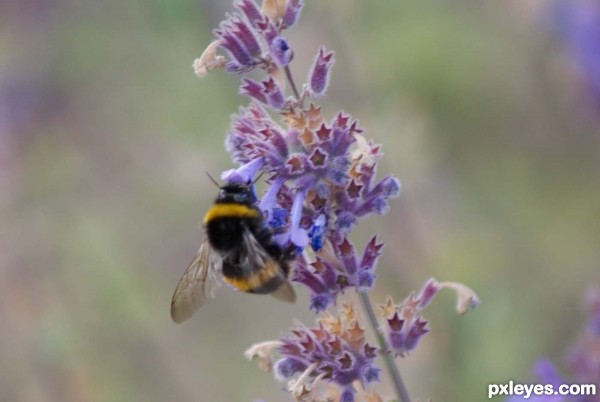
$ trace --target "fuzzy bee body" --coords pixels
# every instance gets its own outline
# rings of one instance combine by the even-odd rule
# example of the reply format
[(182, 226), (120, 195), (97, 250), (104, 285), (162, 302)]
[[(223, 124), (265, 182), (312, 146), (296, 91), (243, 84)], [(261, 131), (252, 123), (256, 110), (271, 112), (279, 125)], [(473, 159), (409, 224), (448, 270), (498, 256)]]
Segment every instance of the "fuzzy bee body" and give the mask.
[(265, 226), (262, 212), (255, 206), (253, 193), (249, 186), (235, 184), (222, 187), (214, 203), (205, 215), (204, 222), (207, 238), (201, 246), (197, 256), (187, 268), (174, 293), (171, 308), (171, 316), (175, 322), (181, 322), (189, 318), (203, 303), (206, 298), (210, 298), (220, 272), (223, 280), (240, 291), (258, 294), (273, 294), (276, 298), (291, 302), (295, 301), (295, 294), (287, 278), (290, 269), (289, 262), (293, 258), (293, 254), (285, 250), (274, 241), (271, 230)]

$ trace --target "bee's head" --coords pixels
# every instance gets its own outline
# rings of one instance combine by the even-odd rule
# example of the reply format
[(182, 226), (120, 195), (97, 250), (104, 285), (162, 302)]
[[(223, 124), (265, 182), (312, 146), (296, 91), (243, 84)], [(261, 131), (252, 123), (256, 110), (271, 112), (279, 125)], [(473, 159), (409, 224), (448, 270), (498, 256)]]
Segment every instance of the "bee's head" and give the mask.
[(253, 186), (252, 184), (239, 184), (228, 184), (224, 186), (220, 187), (220, 190), (216, 200), (216, 202), (223, 203), (236, 203), (250, 205), (254, 204), (256, 201), (256, 197), (254, 193)]
[(251, 182), (245, 183), (229, 183), (222, 186), (207, 172), (206, 173), (210, 179), (220, 190), (215, 202), (220, 203), (236, 203), (248, 205), (252, 205), (256, 203), (257, 199), (254, 189), (254, 184), (258, 178)]

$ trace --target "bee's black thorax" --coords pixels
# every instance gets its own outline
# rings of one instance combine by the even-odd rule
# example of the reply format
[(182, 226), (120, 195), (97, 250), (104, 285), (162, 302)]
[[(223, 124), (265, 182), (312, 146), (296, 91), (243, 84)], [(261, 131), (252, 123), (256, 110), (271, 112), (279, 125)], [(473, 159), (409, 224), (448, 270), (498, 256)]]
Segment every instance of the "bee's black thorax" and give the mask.
[(222, 187), (214, 203), (205, 216), (205, 226), (208, 238), (213, 248), (223, 255), (230, 252), (233, 249), (241, 246), (243, 231), (248, 229), (253, 233), (261, 228), (263, 220), (261, 211), (254, 204), (254, 197), (251, 190), (248, 186), (234, 185), (229, 185)]

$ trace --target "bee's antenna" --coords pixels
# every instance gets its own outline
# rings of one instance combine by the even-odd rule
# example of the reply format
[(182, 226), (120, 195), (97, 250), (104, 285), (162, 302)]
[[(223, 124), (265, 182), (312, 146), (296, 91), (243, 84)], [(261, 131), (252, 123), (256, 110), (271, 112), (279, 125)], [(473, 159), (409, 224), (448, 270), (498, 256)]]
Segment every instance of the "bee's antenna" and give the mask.
[(262, 171), (250, 184), (251, 187), (253, 185), (264, 175), (265, 171)]
[(206, 174), (213, 183), (219, 188), (221, 188), (221, 185), (212, 177), (208, 171), (205, 171)]

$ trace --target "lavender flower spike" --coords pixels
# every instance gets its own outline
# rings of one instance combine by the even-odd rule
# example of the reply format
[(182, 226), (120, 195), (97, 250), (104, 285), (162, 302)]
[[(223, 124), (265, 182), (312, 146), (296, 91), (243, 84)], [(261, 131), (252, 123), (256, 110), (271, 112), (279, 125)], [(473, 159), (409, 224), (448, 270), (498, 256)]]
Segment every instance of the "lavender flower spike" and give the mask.
[[(321, 314), (317, 328), (298, 324), (280, 341), (258, 344), (247, 356), (257, 358), (262, 369), (273, 369), (276, 379), (287, 381), (287, 389), (296, 400), (333, 400), (348, 402), (371, 395), (373, 401), (383, 399), (366, 387), (379, 380), (380, 370), (375, 364), (378, 350), (392, 351), (382, 356), (392, 380), (398, 402), (411, 401), (394, 362), (394, 356), (402, 356), (414, 349), (429, 330), (428, 323), (420, 314), (441, 288), (451, 288), (459, 294), (459, 312), (479, 304), (478, 296), (464, 285), (429, 280), (419, 292), (412, 292), (399, 307), (390, 300), (384, 308), (385, 337), (378, 337), (379, 349), (368, 343), (354, 307), (339, 306), (338, 295), (352, 291), (358, 296), (374, 331), (379, 327), (369, 296), (377, 277), (375, 270), (383, 245), (375, 234), (364, 247), (356, 247), (350, 239), (350, 233), (360, 220), (372, 214), (386, 214), (389, 200), (400, 193), (400, 181), (388, 173), (377, 178), (377, 167), (382, 154), (380, 145), (365, 137), (357, 121), (343, 111), (326, 116), (318, 105), (310, 104), (309, 98), (322, 97), (328, 89), (335, 53), (320, 46), (300, 94), (289, 65), (295, 55), (283, 32), (296, 24), (304, 4), (304, 0), (262, 0), (260, 8), (254, 0), (236, 0), (237, 13), (228, 15), (215, 31), (216, 39), (195, 64), (196, 74), (203, 75), (212, 68), (224, 68), (226, 72), (241, 74), (254, 70), (261, 75), (254, 79), (243, 77), (238, 91), (250, 98), (250, 104), (241, 108), (232, 118), (225, 145), (238, 168), (225, 171), (220, 178), (228, 184), (250, 184), (260, 173), (266, 173), (266, 191), (260, 200), (253, 200), (262, 212), (265, 233), (273, 233), (273, 238), (281, 250), (281, 258), (290, 258), (289, 265), (294, 266), (288, 279), (310, 290), (310, 309)], [(323, 394), (319, 389), (322, 382), (336, 384), (333, 394)], [(275, 346), (280, 356), (274, 365), (272, 355)], [(337, 316), (327, 313), (326, 309), (336, 305)], [(217, 46), (229, 57), (216, 56)]]

